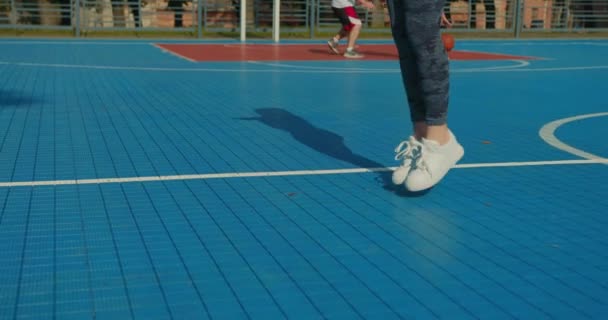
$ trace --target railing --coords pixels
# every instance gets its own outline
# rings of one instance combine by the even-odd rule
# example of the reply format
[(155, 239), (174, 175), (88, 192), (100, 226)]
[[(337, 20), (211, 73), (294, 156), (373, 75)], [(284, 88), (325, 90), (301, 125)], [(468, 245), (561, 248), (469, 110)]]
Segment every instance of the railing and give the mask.
[[(205, 32), (240, 31), (240, 0), (0, 0), (0, 29), (16, 29), (67, 30), (80, 37), (84, 32), (125, 30), (130, 31), (187, 31), (201, 38)], [(452, 32), (480, 32), (484, 33), (503, 32), (509, 33), (516, 37), (528, 32), (608, 31), (608, 0), (449, 0), (446, 4), (445, 12), (453, 23)], [(280, 33), (299, 32), (315, 37), (319, 33), (337, 31), (340, 26), (331, 9), (329, 0), (285, 0), (280, 3)], [(272, 30), (273, 16), (273, 0), (248, 0), (246, 4), (245, 24), (248, 32), (268, 32)], [(376, 10), (357, 9), (366, 27), (364, 33), (389, 33), (390, 19), (386, 8), (381, 1), (376, 0)]]

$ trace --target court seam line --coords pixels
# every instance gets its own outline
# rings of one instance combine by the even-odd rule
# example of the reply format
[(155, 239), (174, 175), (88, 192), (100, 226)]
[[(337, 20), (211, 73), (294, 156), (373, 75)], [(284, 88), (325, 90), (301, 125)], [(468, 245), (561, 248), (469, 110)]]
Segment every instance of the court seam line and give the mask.
[[(117, 183), (152, 182), (159, 181), (173, 181), (196, 180), (239, 178), (266, 177), (316, 175), (349, 174), (360, 173), (368, 173), (394, 171), (397, 167), (385, 167), (381, 168), (361, 168), (339, 169), (313, 170), (277, 171), (255, 172), (244, 172), (195, 174), (155, 176), (116, 178), (81, 179), (61, 180), (27, 181), (5, 182), (0, 182), (0, 188), (49, 186), (66, 185), (104, 184)], [(559, 160), (516, 162), (478, 163), (460, 164), (453, 167), (457, 169), (489, 168), (504, 167), (542, 166), (557, 165), (578, 165), (601, 164), (608, 164), (608, 159), (601, 158), (597, 159)]]

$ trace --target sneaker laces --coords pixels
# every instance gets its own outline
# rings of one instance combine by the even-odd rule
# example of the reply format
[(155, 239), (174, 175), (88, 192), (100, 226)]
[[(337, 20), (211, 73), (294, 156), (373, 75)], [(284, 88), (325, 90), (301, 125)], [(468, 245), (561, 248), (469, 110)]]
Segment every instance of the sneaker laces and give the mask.
[(428, 153), (433, 151), (434, 150), (434, 146), (428, 146), (421, 142), (420, 144), (421, 146), (420, 151), (418, 156), (414, 161), (414, 166), (418, 169), (425, 171), (432, 177), (433, 175), (431, 169), (430, 171), (427, 163), (426, 160), (428, 157)]
[(420, 170), (422, 171), (426, 171), (432, 178), (432, 173), (429, 169), (428, 171), (428, 166), (425, 160), (426, 153), (424, 152), (422, 152), (422, 148), (421, 148), (419, 156), (414, 160), (414, 164), (415, 168)]
[(415, 150), (422, 148), (422, 143), (420, 142), (412, 136), (407, 140), (402, 141), (395, 149), (396, 154), (395, 156), (395, 160), (404, 160), (404, 161), (408, 159), (412, 160), (416, 158)]

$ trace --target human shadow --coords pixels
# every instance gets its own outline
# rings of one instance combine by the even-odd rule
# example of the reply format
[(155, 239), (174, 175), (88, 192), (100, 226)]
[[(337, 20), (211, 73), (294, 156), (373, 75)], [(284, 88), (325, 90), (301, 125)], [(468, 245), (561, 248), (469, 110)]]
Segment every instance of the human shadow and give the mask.
[[(374, 57), (378, 59), (387, 60), (398, 60), (398, 56), (397, 54), (388, 52), (370, 51), (364, 49), (359, 52), (363, 54), (367, 57)], [(311, 48), (308, 51), (313, 54), (318, 55), (323, 55), (327, 56), (330, 52), (326, 49)]]
[(0, 106), (5, 107), (16, 107), (29, 106), (36, 103), (39, 103), (41, 100), (32, 96), (23, 94), (13, 91), (0, 90)]
[(300, 143), (318, 152), (339, 160), (349, 163), (357, 167), (369, 169), (377, 175), (376, 180), (386, 190), (405, 196), (419, 196), (425, 193), (415, 193), (407, 192), (403, 186), (397, 186), (393, 184), (391, 178), (392, 170), (379, 163), (354, 152), (345, 144), (343, 137), (335, 133), (325, 129), (316, 127), (306, 120), (285, 110), (277, 108), (259, 108), (254, 110), (259, 116), (253, 117), (238, 118), (242, 120), (256, 120), (270, 127), (290, 133), (293, 138)]

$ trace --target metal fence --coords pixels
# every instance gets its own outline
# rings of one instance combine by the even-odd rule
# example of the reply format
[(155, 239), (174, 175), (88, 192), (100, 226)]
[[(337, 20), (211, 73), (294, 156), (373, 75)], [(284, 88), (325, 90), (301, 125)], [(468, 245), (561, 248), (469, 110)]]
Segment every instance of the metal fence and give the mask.
[[(15, 29), (72, 30), (75, 36), (80, 36), (82, 32), (126, 30), (131, 31), (189, 31), (201, 38), (206, 31), (240, 31), (240, 0), (0, 0), (0, 29)], [(452, 32), (510, 32), (516, 37), (523, 33), (535, 31), (564, 32), (580, 30), (595, 31), (608, 31), (608, 0), (447, 0), (445, 13), (453, 23)], [(331, 0), (287, 0), (281, 2), (281, 32), (304, 32), (313, 37), (320, 32), (333, 32), (340, 28), (330, 6)], [(247, 31), (265, 32), (272, 30), (273, 0), (249, 0), (246, 11)], [(376, 10), (357, 9), (366, 27), (366, 32), (389, 33), (390, 20), (386, 6), (381, 1), (376, 0)]]

